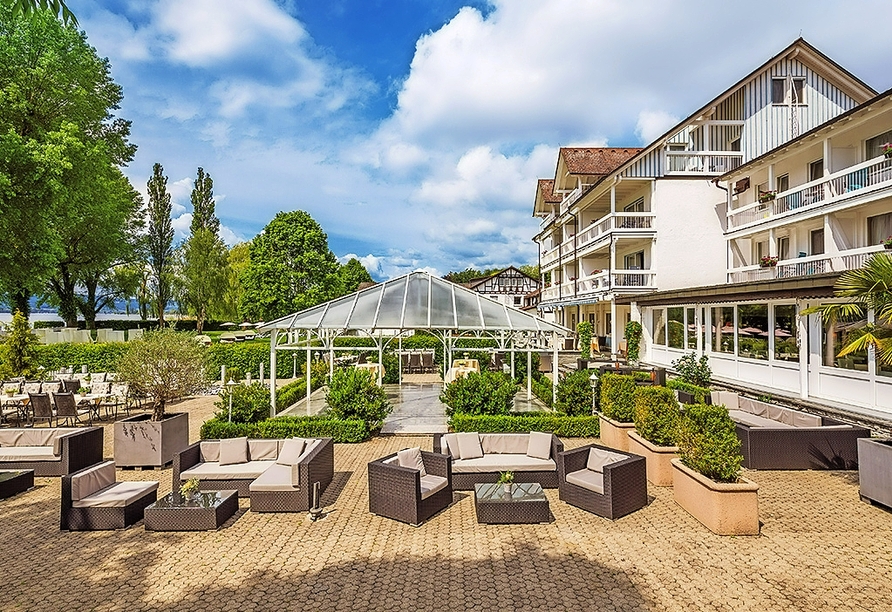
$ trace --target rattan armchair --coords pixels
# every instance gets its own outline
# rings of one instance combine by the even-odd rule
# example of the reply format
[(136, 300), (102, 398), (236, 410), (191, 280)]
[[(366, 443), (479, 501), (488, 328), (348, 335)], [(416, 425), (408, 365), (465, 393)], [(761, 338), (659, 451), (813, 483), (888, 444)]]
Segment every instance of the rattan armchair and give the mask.
[(426, 474), (445, 478), (447, 482), (445, 487), (424, 498), (422, 479), (419, 470), (399, 466), (395, 453), (368, 463), (369, 509), (372, 513), (406, 523), (417, 527), (448, 506), (453, 500), (451, 465), (452, 460), (449, 456), (425, 451), (421, 451)]
[[(559, 478), (559, 499), (587, 511), (612, 520), (622, 517), (643, 507), (647, 504), (646, 458), (606, 447), (592, 444), (559, 453), (557, 462)], [(590, 450), (592, 447), (617, 454), (627, 456), (627, 459), (604, 465), (602, 469), (603, 483), (601, 493), (567, 481), (567, 475), (586, 468)]]

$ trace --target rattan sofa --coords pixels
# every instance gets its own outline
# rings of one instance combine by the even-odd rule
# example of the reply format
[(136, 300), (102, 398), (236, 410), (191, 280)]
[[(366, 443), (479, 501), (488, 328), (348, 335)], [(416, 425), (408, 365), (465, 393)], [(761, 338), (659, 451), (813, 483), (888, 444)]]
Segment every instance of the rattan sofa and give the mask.
[[(372, 513), (416, 526), (430, 519), (433, 515), (447, 507), (453, 500), (451, 457), (442, 454), (420, 451), (427, 476), (422, 478), (420, 470), (400, 466), (395, 453), (368, 463), (368, 477), (369, 509)], [(443, 478), (447, 483), (442, 487)]]
[(306, 449), (293, 465), (277, 464), (285, 439), (248, 439), (248, 460), (245, 464), (221, 465), (219, 461), (219, 440), (206, 440), (193, 444), (173, 457), (173, 487), (177, 488), (189, 478), (198, 478), (201, 491), (225, 490), (236, 490), (239, 497), (250, 497), (252, 512), (296, 512), (309, 510), (312, 505), (313, 483), (320, 482), (320, 495), (334, 478), (334, 447), (332, 438), (310, 438)]
[(475, 484), (496, 482), (501, 471), (513, 471), (515, 482), (537, 482), (544, 488), (557, 488), (559, 483), (556, 460), (558, 455), (564, 448), (563, 444), (557, 436), (550, 434), (550, 453), (547, 459), (531, 457), (526, 454), (530, 434), (520, 433), (478, 433), (484, 456), (480, 459), (461, 459), (450, 445), (456, 434), (434, 434), (433, 452), (449, 455), (452, 459), (452, 487), (457, 490), (473, 490)]
[(103, 429), (98, 427), (85, 428), (8, 428), (0, 429), (0, 470), (34, 470), (35, 476), (63, 476), (103, 461)]
[(647, 504), (646, 462), (644, 457), (598, 445), (592, 444), (562, 452), (558, 454), (559, 499), (594, 514), (613, 520), (634, 512)]
[(158, 481), (117, 482), (114, 462), (106, 461), (62, 477), (61, 508), (61, 517), (60, 526), (62, 530), (103, 530), (122, 529), (137, 522), (143, 518), (145, 508), (156, 501)]
[(725, 405), (736, 425), (736, 433), (741, 442), (744, 467), (751, 469), (799, 470), (804, 469), (858, 469), (857, 439), (870, 436), (870, 429), (851, 425), (828, 417), (823, 417), (741, 396), (735, 393), (717, 391), (712, 394), (712, 403)]

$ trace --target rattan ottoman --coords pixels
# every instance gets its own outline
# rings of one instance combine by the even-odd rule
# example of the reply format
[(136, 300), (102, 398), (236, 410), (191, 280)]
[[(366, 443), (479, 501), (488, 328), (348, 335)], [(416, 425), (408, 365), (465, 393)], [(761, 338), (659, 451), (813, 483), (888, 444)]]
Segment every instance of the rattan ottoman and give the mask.
[(238, 511), (238, 498), (236, 490), (220, 490), (222, 491), (201, 492), (189, 498), (185, 498), (178, 494), (170, 493), (145, 508), (144, 521), (145, 529), (155, 531), (196, 531), (217, 529)]
[(497, 524), (518, 524), (541, 523), (550, 522), (551, 516), (548, 501), (540, 484), (534, 483), (515, 483), (512, 488), (511, 493), (505, 491), (502, 484), (492, 483), (475, 484), (475, 506), (478, 523)]
[(0, 499), (11, 497), (19, 493), (26, 491), (34, 486), (34, 470), (5, 470), (0, 472)]

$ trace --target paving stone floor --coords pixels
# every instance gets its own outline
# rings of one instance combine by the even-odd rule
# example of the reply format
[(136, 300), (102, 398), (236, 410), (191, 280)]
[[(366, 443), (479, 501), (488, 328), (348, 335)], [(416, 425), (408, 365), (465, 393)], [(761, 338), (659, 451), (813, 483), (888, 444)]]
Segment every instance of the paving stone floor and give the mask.
[[(748, 472), (746, 476), (760, 484), (760, 537), (715, 537), (673, 502), (670, 489), (650, 488), (651, 501), (646, 508), (612, 523), (558, 501), (557, 491), (547, 491), (554, 519), (549, 525), (478, 526), (469, 492), (457, 492), (454, 504), (418, 529), (372, 515), (367, 511), (366, 464), (370, 460), (410, 445), (432, 446), (431, 436), (417, 437), (382, 437), (360, 445), (335, 445), (336, 478), (322, 499), (329, 512), (325, 519), (313, 524), (302, 514), (252, 514), (245, 499), (237, 515), (216, 532), (146, 533), (141, 522), (124, 531), (65, 533), (58, 530), (60, 479), (37, 478), (35, 489), (0, 503), (0, 610), (308, 610), (361, 612), (375, 610), (760, 610), (892, 610), (892, 513), (858, 501), (856, 472)], [(199, 398), (179, 405), (190, 412), (192, 439), (197, 439), (200, 422), (211, 414), (213, 398)], [(170, 490), (171, 470), (118, 472), (119, 480), (161, 480), (160, 494)], [(111, 457), (110, 429), (107, 425), (106, 456)], [(588, 441), (565, 440), (569, 448)]]

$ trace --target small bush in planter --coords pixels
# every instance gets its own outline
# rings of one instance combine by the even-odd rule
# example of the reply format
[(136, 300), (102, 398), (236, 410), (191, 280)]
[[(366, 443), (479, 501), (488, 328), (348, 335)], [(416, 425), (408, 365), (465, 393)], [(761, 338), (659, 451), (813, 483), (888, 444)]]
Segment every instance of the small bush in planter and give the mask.
[(709, 388), (697, 386), (683, 381), (683, 380), (677, 378), (667, 381), (666, 387), (673, 390), (683, 391), (694, 396), (695, 403), (706, 403), (707, 398), (710, 397), (711, 391)]
[[(253, 383), (249, 385), (237, 385), (231, 387), (232, 409), (232, 422), (245, 423), (256, 423), (269, 417), (270, 407), (270, 391), (259, 383)], [(224, 387), (220, 393), (220, 399), (214, 404), (217, 409), (214, 416), (219, 420), (228, 421), (229, 413), (230, 387)]]
[(699, 404), (688, 405), (680, 417), (677, 429), (677, 444), (682, 462), (690, 468), (715, 481), (730, 483), (737, 482), (743, 458), (740, 452), (741, 444), (735, 432), (735, 425), (724, 407)]
[(366, 422), (373, 429), (381, 427), (385, 418), (393, 409), (392, 405), (388, 402), (386, 393), (383, 388), (375, 384), (373, 375), (370, 371), (353, 368), (336, 369), (326, 396), (326, 401), (329, 407), (329, 415), (338, 419), (360, 419)]
[(590, 322), (586, 321), (582, 321), (577, 326), (576, 332), (577, 331), (580, 347), (580, 356), (582, 360), (588, 360), (591, 356), (591, 348), (592, 326)]
[(641, 437), (658, 446), (676, 446), (677, 427), (680, 414), (678, 403), (672, 390), (665, 387), (654, 386), (638, 388), (635, 397), (635, 430)]
[(708, 365), (708, 358), (705, 354), (698, 360), (695, 353), (692, 352), (684, 355), (678, 359), (672, 362), (672, 366), (677, 370), (679, 376), (684, 382), (701, 387), (709, 387), (711, 380), (711, 370)]
[(593, 400), (593, 392), (588, 370), (578, 370), (562, 377), (557, 385), (555, 410), (573, 416), (583, 416), (592, 414)]
[(634, 377), (606, 372), (600, 377), (600, 410), (605, 417), (618, 422), (631, 423), (634, 419), (634, 402), (635, 394), (638, 388)]
[(519, 388), (509, 376), (499, 372), (486, 372), (476, 373), (472, 372), (458, 378), (448, 385), (438, 399), (447, 406), (446, 412), (449, 417), (455, 414), (490, 415), (507, 414), (513, 406), (513, 399)]

